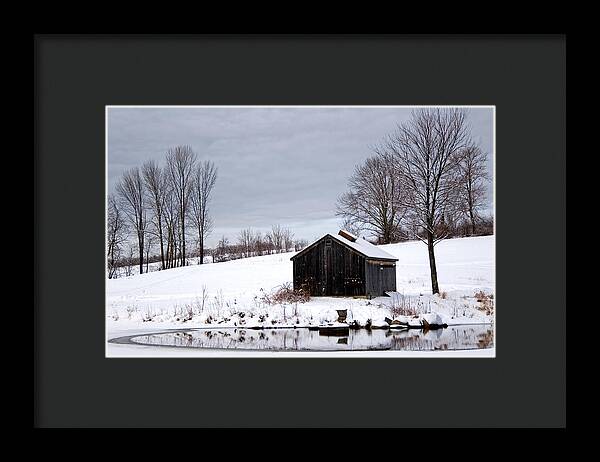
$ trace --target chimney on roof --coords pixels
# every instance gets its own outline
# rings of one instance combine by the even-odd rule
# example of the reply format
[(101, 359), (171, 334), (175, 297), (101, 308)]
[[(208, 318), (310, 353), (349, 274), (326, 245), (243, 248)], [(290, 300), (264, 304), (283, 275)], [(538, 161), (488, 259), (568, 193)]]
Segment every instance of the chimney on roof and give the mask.
[(340, 230), (338, 234), (348, 240), (352, 242), (355, 242), (357, 239), (357, 237), (348, 232), (344, 230)]

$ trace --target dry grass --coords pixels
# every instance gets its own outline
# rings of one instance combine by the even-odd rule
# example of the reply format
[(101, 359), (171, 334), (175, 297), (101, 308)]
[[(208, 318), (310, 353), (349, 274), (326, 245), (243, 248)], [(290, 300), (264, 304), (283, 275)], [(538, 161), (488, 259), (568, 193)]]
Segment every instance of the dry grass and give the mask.
[(276, 288), (275, 290), (268, 294), (264, 294), (261, 298), (262, 302), (268, 305), (295, 303), (307, 303), (310, 299), (310, 294), (305, 290), (300, 289), (294, 290), (290, 283), (286, 283)]
[(484, 311), (486, 315), (492, 315), (494, 312), (494, 307), (493, 294), (487, 294), (483, 291), (480, 291), (474, 294), (474, 296), (481, 305), (478, 308), (479, 310)]
[(406, 297), (400, 293), (400, 295), (394, 294), (392, 298), (391, 302), (389, 306), (391, 314), (393, 318), (400, 316), (413, 316), (417, 315), (417, 306), (413, 303), (411, 301), (410, 297)]

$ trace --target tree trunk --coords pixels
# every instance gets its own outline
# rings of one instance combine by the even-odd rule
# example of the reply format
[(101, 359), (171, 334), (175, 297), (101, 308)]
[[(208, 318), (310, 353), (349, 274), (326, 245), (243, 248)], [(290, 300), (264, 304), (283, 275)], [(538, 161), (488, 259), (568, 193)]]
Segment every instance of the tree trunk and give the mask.
[(199, 235), (199, 256), (200, 260), (199, 263), (202, 264), (203, 264), (204, 256), (204, 252), (203, 235), (201, 232)]
[(433, 294), (439, 294), (439, 289), (438, 282), (436, 265), (434, 252), (433, 233), (427, 231), (427, 243), (431, 275), (432, 291)]
[(472, 209), (468, 212), (470, 212), (471, 230), (471, 235), (475, 235), (476, 229), (474, 214)]
[(174, 253), (174, 238), (173, 227), (171, 226), (168, 232), (167, 254), (167, 268), (169, 269), (173, 268)]
[(181, 238), (182, 247), (181, 251), (182, 253), (181, 258), (181, 262), (182, 262), (181, 266), (186, 266), (186, 259), (185, 238), (185, 219), (184, 212), (182, 209), (181, 226), (182, 233)]
[(140, 274), (143, 274), (144, 254), (144, 250), (143, 248), (144, 242), (143, 244), (143, 239), (139, 239), (138, 241), (139, 251), (139, 270)]
[(158, 217), (158, 221), (159, 227), (158, 225), (159, 234), (159, 238), (161, 257), (161, 269), (165, 270), (165, 257), (163, 241), (162, 224), (160, 214)]
[(114, 246), (115, 245), (111, 246), (110, 255), (109, 274), (109, 279), (112, 279), (115, 273), (115, 265), (114, 250)]

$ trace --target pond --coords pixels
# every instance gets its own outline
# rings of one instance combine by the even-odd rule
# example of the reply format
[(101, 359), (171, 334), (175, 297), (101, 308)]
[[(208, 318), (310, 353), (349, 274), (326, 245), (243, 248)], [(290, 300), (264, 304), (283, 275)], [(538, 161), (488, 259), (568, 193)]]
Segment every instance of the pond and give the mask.
[(114, 339), (115, 343), (131, 343), (145, 345), (190, 348), (239, 350), (290, 351), (356, 351), (389, 350), (424, 351), (441, 350), (461, 350), (490, 348), (494, 346), (493, 327), (489, 325), (463, 325), (434, 330), (406, 329), (399, 330), (393, 329), (352, 329), (339, 332), (312, 330), (305, 328), (266, 329), (258, 330), (234, 328), (212, 329), (193, 329), (145, 334), (118, 339)]

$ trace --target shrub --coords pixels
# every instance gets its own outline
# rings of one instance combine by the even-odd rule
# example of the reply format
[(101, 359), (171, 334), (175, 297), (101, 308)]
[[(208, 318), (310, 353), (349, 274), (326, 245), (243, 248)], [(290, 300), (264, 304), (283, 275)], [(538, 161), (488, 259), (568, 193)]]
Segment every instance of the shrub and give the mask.
[(483, 291), (476, 292), (474, 295), (477, 300), (482, 305), (478, 309), (482, 311), (485, 311), (486, 315), (492, 315), (494, 312), (494, 308), (493, 295), (484, 293)]
[(142, 317), (142, 321), (145, 322), (149, 322), (153, 321), (156, 314), (153, 309), (147, 308), (145, 312)]
[(392, 317), (405, 316), (413, 316), (417, 314), (417, 310), (415, 306), (411, 304), (411, 299), (400, 294), (394, 294), (392, 297), (391, 302), (389, 306)]
[(291, 283), (285, 283), (270, 293), (265, 293), (261, 298), (262, 302), (268, 305), (291, 303), (304, 303), (310, 300), (310, 294), (305, 289), (298, 289), (294, 290)]
[(133, 313), (137, 311), (137, 307), (133, 306), (128, 306), (126, 309), (128, 317), (128, 319), (131, 319), (133, 314)]
[(484, 300), (488, 299), (490, 296), (481, 290), (480, 291), (475, 293), (474, 296), (477, 300), (478, 302), (482, 302)]

